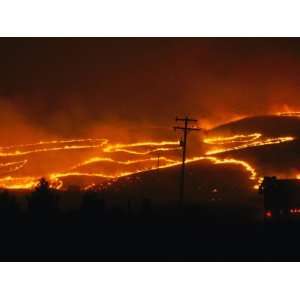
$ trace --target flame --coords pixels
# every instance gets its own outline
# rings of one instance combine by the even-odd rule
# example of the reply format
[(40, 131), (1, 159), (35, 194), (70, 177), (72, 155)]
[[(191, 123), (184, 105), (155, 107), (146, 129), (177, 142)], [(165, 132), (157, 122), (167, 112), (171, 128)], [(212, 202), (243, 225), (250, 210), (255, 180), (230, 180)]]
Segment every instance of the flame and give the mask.
[[(275, 115), (289, 117), (300, 117), (300, 111), (293, 109), (288, 105), (286, 104), (284, 104), (280, 110), (281, 111), (276, 110)], [(277, 108), (278, 110), (278, 107)]]
[[(0, 187), (12, 189), (33, 189), (42, 175), (48, 179), (52, 188), (63, 189), (63, 178), (70, 176), (76, 176), (97, 177), (107, 179), (115, 179), (152, 170), (173, 167), (181, 164), (181, 160), (170, 157), (168, 152), (181, 149), (178, 141), (145, 141), (133, 143), (112, 143), (107, 139), (69, 139), (42, 141), (36, 143), (4, 146), (0, 147), (0, 158), (3, 159), (13, 157), (26, 156), (26, 159), (18, 161), (0, 162), (0, 170), (2, 173), (11, 173), (17, 171), (21, 174), (25, 165), (27, 170), (31, 157), (37, 153), (44, 153), (56, 151), (69, 151), (87, 149), (95, 150), (100, 152), (95, 155), (94, 151), (92, 157), (86, 157), (80, 162), (57, 172), (51, 172), (37, 176), (11, 176), (0, 176)], [(242, 149), (282, 143), (293, 141), (295, 138), (291, 136), (277, 137), (264, 137), (262, 133), (255, 132), (250, 134), (238, 134), (230, 136), (221, 136), (207, 137), (202, 141), (210, 147), (202, 156), (187, 158), (187, 164), (203, 160), (207, 160), (214, 164), (233, 164), (242, 167), (245, 171), (249, 173), (249, 179), (255, 182), (254, 188), (257, 189), (262, 180), (258, 174), (254, 166), (245, 161), (232, 158), (222, 158), (216, 157), (216, 155)], [(98, 162), (107, 162), (119, 165), (119, 170), (114, 174), (100, 170), (89, 172), (81, 172), (79, 168)], [(132, 159), (122, 160), (111, 157), (111, 153), (123, 153), (137, 156)], [(286, 112), (277, 114), (279, 115), (300, 117), (300, 112)], [(164, 156), (160, 156), (160, 164), (158, 168), (157, 164), (157, 157), (151, 156), (158, 152), (164, 152)], [(89, 183), (84, 189), (95, 187), (95, 183)], [(126, 171), (121, 166), (131, 166), (130, 171)], [(300, 174), (296, 177), (300, 179)]]
[(101, 142), (106, 143), (109, 141), (106, 139), (95, 139), (90, 138), (86, 139), (74, 139), (58, 140), (44, 141), (40, 141), (36, 143), (22, 144), (16, 145), (4, 146), (0, 147), (0, 150), (12, 149), (16, 148), (20, 148), (35, 147), (41, 145), (61, 144), (72, 143), (91, 142)]
[[(141, 155), (146, 155), (150, 154), (154, 152), (163, 151), (170, 151), (175, 149), (179, 149), (179, 142), (177, 141), (163, 141), (161, 142), (143, 142), (128, 144), (124, 144), (108, 145), (102, 150), (105, 152), (124, 152), (132, 154)], [(159, 147), (157, 148), (146, 151), (141, 151), (131, 150), (131, 148), (141, 147), (145, 147), (143, 146), (154, 147)], [(162, 146), (178, 146), (177, 148), (165, 147)]]
[(11, 189), (31, 189), (35, 187), (38, 182), (38, 178), (29, 176), (19, 177), (6, 176), (1, 178), (0, 179), (0, 185), (2, 188)]
[[(24, 150), (6, 151), (9, 149), (17, 148), (18, 146), (14, 146), (2, 147), (0, 153), (0, 157), (22, 156), (36, 153), (53, 151), (70, 150), (86, 149), (99, 148), (103, 147), (103, 145), (107, 143), (107, 140), (101, 140), (103, 141), (99, 144), (93, 145), (88, 144), (84, 145), (68, 145), (57, 147), (50, 147), (37, 149), (29, 150)], [(70, 141), (66, 141), (58, 142), (60, 141), (41, 142), (34, 144), (32, 144), (22, 145), (18, 147), (22, 148), (32, 146), (36, 146), (50, 144), (48, 145), (55, 144), (73, 143), (73, 140), (68, 140)], [(92, 142), (98, 142), (98, 140), (92, 140), (90, 139), (87, 141)], [(80, 140), (80, 142), (84, 141), (85, 140)]]
[[(295, 138), (290, 136), (285, 137), (267, 138), (263, 138), (263, 135), (260, 133), (254, 133), (246, 135), (244, 134), (222, 137), (222, 136), (213, 137), (204, 139), (204, 143), (211, 145), (220, 145), (224, 146), (229, 144), (242, 143), (242, 145), (231, 147), (219, 148), (207, 151), (205, 154), (210, 157), (213, 155), (225, 153), (227, 152), (256, 147), (281, 143), (288, 142), (295, 140)], [(225, 159), (223, 163), (229, 163), (238, 164), (242, 165), (245, 169), (251, 173), (250, 179), (256, 181), (256, 184), (254, 185), (254, 189), (258, 189), (263, 179), (262, 177), (259, 177), (255, 169), (250, 164), (245, 161), (233, 159), (234, 158), (228, 158), (230, 159)]]
[(278, 112), (277, 115), (281, 116), (290, 117), (300, 117), (300, 112)]
[[(71, 167), (69, 171), (51, 173), (46, 176), (50, 182), (50, 186), (57, 189), (63, 188), (63, 178), (70, 176), (77, 176), (98, 177), (108, 179), (114, 179), (151, 170), (168, 168), (181, 164), (181, 161), (162, 156), (159, 158), (162, 163), (158, 168), (156, 164), (157, 157), (127, 160), (116, 160), (110, 157), (102, 156), (95, 156), (87, 159)], [(71, 139), (65, 140), (42, 141), (34, 144), (15, 145), (0, 148), (0, 156), (12, 156), (27, 155), (41, 152), (93, 148), (95, 147), (100, 148), (103, 153), (123, 152), (141, 156), (142, 155), (148, 155), (158, 151), (168, 151), (180, 149), (178, 141), (166, 141), (156, 142), (150, 141), (127, 144), (109, 144), (108, 139)], [(255, 181), (257, 186), (258, 177), (255, 169), (248, 163), (244, 161), (231, 158), (226, 158), (222, 159), (210, 155), (214, 153), (219, 153), (249, 147), (281, 142), (291, 140), (290, 137), (276, 139), (268, 139), (258, 142), (257, 140), (261, 138), (262, 134), (258, 133), (254, 133), (249, 135), (237, 135), (230, 137), (216, 137), (204, 139), (204, 142), (211, 145), (223, 145), (237, 143), (244, 143), (244, 145), (228, 148), (223, 148), (207, 152), (204, 156), (189, 158), (187, 160), (187, 164), (198, 161), (204, 160), (208, 160), (214, 164), (234, 164), (243, 167), (246, 171), (250, 173), (249, 179)], [(154, 162), (154, 165), (148, 168), (136, 169), (132, 171), (125, 172), (121, 170), (115, 175), (101, 172), (80, 172), (78, 169), (83, 166), (102, 161), (114, 163), (121, 165), (131, 165), (149, 162)], [(31, 189), (38, 183), (39, 177), (26, 176), (22, 177), (17, 177), (7, 176), (0, 178), (0, 187), (15, 189)], [(2, 166), (14, 166), (19, 169), (27, 163), (27, 159), (21, 162), (3, 163)], [(151, 149), (142, 151), (137, 149), (147, 147)], [(23, 149), (31, 147), (41, 147), (43, 148), (31, 149)], [(97, 143), (96, 145), (90, 143)], [(94, 186), (95, 184), (89, 185)]]
[[(143, 159), (130, 160), (122, 161), (115, 160), (111, 158), (105, 157), (93, 157), (83, 162), (78, 164), (71, 168), (71, 170), (79, 168), (96, 162), (110, 162), (122, 165), (129, 165), (154, 161), (156, 162), (158, 159), (157, 157), (154, 157)], [(160, 162), (161, 161), (172, 163), (176, 162), (175, 160), (167, 158), (162, 156), (163, 157), (159, 157)]]
[(18, 170), (24, 167), (24, 166), (27, 162), (29, 160), (25, 160), (21, 161), (13, 162), (4, 163), (0, 163), (0, 169), (5, 168), (6, 170), (6, 172), (13, 172)]
[[(249, 148), (262, 146), (269, 145), (277, 144), (281, 143), (288, 142), (295, 140), (295, 138), (290, 136), (286, 137), (267, 138), (266, 139), (259, 141), (254, 141), (247, 143), (246, 143), (243, 145), (233, 147), (229, 148), (219, 148), (214, 150), (210, 150), (206, 152), (206, 155), (213, 155), (227, 152), (232, 151)], [(221, 139), (221, 137), (217, 137), (220, 139)]]
[[(188, 162), (193, 162), (203, 160), (208, 160), (215, 164), (232, 164), (241, 166), (250, 174), (249, 178), (250, 180), (258, 182), (260, 180), (254, 167), (253, 167), (248, 163), (246, 161), (234, 159), (235, 158), (227, 158), (221, 159), (216, 157), (210, 156), (206, 156), (202, 157), (196, 157), (192, 159), (188, 160)], [(258, 183), (257, 183), (254, 186), (255, 189)]]
[(245, 143), (252, 142), (260, 138), (263, 135), (260, 133), (255, 133), (246, 135), (243, 134), (226, 137), (221, 137), (221, 136), (210, 138), (206, 138), (202, 141), (207, 144), (220, 145), (235, 143)]
[[(0, 157), (19, 156), (28, 155), (36, 153), (53, 151), (70, 150), (86, 149), (99, 148), (103, 148), (103, 152), (125, 152), (133, 154), (142, 155), (146, 155), (154, 152), (161, 151), (167, 151), (174, 150), (174, 148), (166, 147), (162, 147), (168, 145), (179, 145), (178, 141), (147, 142), (143, 142), (130, 144), (120, 144), (110, 145), (104, 146), (109, 143), (107, 139), (72, 139), (66, 140), (41, 141), (37, 143), (31, 144), (13, 145), (13, 146), (0, 147)], [(160, 146), (161, 147), (152, 150), (146, 151), (140, 151), (130, 150), (130, 148), (143, 147), (143, 146), (154, 147)], [(22, 150), (8, 151), (6, 150), (40, 146), (43, 145), (50, 145), (50, 147), (34, 149), (32, 150)], [(85, 143), (83, 142), (94, 143), (98, 143), (95, 145), (88, 144), (80, 145), (70, 145), (51, 147), (51, 145), (63, 144), (78, 143)]]
[(260, 186), (263, 181), (264, 178), (263, 177), (259, 177), (257, 181), (257, 183), (258, 184), (254, 185), (254, 189), (258, 190)]
[[(156, 142), (148, 141), (129, 144), (109, 144), (108, 139), (69, 139), (67, 140), (63, 140), (41, 141), (36, 143), (16, 145), (6, 146), (0, 147), (0, 157), (5, 158), (5, 157), (31, 155), (42, 152), (61, 151), (61, 150), (88, 149), (98, 148), (104, 153), (124, 152), (136, 155), (148, 155), (155, 152), (171, 151), (178, 149), (179, 141), (166, 141)], [(93, 172), (91, 173), (74, 171), (78, 168), (95, 162), (107, 161), (121, 165), (130, 165), (138, 163), (153, 162), (157, 161), (157, 157), (152, 157), (143, 159), (127, 160), (123, 161), (119, 160), (115, 160), (109, 157), (92, 157), (74, 166), (68, 171), (52, 173), (45, 176), (50, 182), (50, 186), (54, 188), (59, 189), (63, 187), (63, 183), (61, 179), (68, 176), (77, 176), (100, 177), (110, 179), (130, 175), (136, 172), (141, 172), (147, 169), (136, 170), (132, 172), (126, 172), (120, 171), (115, 177), (109, 174), (98, 172)], [(31, 189), (37, 184), (40, 177), (28, 176), (18, 177), (6, 176), (1, 178), (0, 179), (0, 187), (10, 189)], [(0, 169), (6, 167), (10, 167), (9, 172), (15, 171), (21, 169), (28, 161), (27, 159), (22, 161), (6, 163), (0, 163)], [(158, 159), (166, 164), (175, 162), (175, 160), (162, 156)], [(133, 150), (139, 147), (150, 147), (150, 150), (143, 151)]]

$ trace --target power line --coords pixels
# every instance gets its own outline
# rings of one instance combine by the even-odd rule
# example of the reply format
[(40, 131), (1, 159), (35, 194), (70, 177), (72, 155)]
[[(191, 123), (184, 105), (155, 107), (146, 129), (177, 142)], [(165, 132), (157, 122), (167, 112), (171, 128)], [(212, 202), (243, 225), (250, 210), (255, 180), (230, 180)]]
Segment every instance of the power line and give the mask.
[(186, 156), (187, 140), (187, 136), (188, 132), (193, 131), (200, 131), (201, 129), (196, 126), (192, 127), (188, 127), (189, 123), (195, 123), (198, 121), (195, 119), (191, 119), (187, 116), (184, 118), (180, 118), (176, 117), (176, 122), (184, 122), (184, 126), (175, 126), (173, 127), (175, 131), (178, 130), (182, 130), (183, 132), (183, 139), (180, 140), (180, 145), (182, 148), (182, 162), (181, 173), (179, 191), (179, 204), (182, 205), (184, 201), (184, 193), (185, 173), (185, 166)]

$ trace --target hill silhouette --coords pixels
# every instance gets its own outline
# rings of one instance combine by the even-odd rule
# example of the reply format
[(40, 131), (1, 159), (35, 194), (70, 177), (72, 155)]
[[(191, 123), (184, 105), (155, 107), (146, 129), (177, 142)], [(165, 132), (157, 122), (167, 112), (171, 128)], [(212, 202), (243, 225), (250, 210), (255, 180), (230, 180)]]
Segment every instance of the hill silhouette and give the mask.
[(225, 153), (218, 154), (214, 155), (220, 158), (233, 158), (246, 161), (253, 165), (257, 171), (262, 176), (273, 176), (275, 175), (279, 177), (295, 178), (300, 172), (300, 140), (298, 139), (293, 141), (278, 144), (270, 145), (266, 145), (262, 146), (230, 151)]
[(226, 135), (252, 133), (256, 132), (261, 133), (266, 136), (274, 137), (281, 136), (291, 136), (300, 137), (300, 117), (294, 117), (274, 115), (266, 115), (264, 116), (256, 116), (244, 118), (239, 120), (220, 125), (208, 131), (208, 135)]
[[(229, 164), (222, 165), (213, 163), (207, 160), (187, 163), (186, 170), (186, 195), (187, 203), (191, 204), (236, 203), (247, 205), (257, 204), (257, 194), (253, 187), (253, 183), (249, 178), (249, 173), (243, 167)], [(175, 166), (162, 169), (147, 171), (109, 181), (101, 187), (106, 199), (130, 199), (138, 204), (139, 200), (147, 198), (157, 204), (169, 204), (177, 205), (178, 193), (178, 186), (180, 170), (180, 166)]]

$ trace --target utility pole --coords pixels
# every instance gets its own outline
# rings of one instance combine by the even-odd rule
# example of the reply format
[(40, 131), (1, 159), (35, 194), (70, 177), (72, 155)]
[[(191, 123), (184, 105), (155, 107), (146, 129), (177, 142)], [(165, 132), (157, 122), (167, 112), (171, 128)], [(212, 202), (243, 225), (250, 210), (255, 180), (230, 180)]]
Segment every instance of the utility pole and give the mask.
[(198, 121), (195, 119), (191, 119), (187, 116), (184, 118), (180, 118), (176, 117), (176, 122), (184, 122), (184, 126), (175, 126), (173, 127), (175, 131), (178, 130), (182, 130), (183, 132), (183, 139), (180, 140), (180, 145), (182, 148), (182, 164), (181, 171), (180, 184), (179, 189), (180, 187), (179, 194), (179, 205), (183, 205), (184, 199), (184, 193), (185, 173), (185, 168), (186, 154), (187, 140), (187, 136), (188, 132), (193, 131), (197, 131), (201, 130), (201, 129), (195, 126), (196, 127), (189, 127), (189, 123), (195, 123)]

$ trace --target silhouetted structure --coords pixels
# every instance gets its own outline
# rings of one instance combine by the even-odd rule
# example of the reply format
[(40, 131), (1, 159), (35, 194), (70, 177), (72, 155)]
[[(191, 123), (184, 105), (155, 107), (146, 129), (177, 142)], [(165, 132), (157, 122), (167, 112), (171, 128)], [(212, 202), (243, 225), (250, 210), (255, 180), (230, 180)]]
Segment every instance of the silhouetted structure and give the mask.
[(293, 179), (278, 179), (275, 177), (265, 177), (258, 191), (264, 196), (264, 212), (265, 220), (280, 221), (291, 219), (293, 217), (300, 216), (300, 184), (299, 180)]
[(178, 130), (182, 130), (183, 132), (183, 139), (181, 139), (180, 144), (183, 150), (182, 155), (182, 163), (181, 174), (180, 183), (179, 200), (179, 204), (182, 205), (184, 200), (184, 189), (185, 169), (186, 154), (187, 140), (187, 136), (188, 132), (193, 131), (199, 131), (200, 129), (201, 128), (193, 127), (188, 127), (188, 123), (193, 122), (194, 123), (198, 121), (195, 119), (190, 119), (190, 118), (186, 116), (185, 118), (180, 118), (176, 117), (176, 122), (181, 121), (185, 122), (184, 123), (184, 127), (176, 126), (173, 127), (175, 131)]

